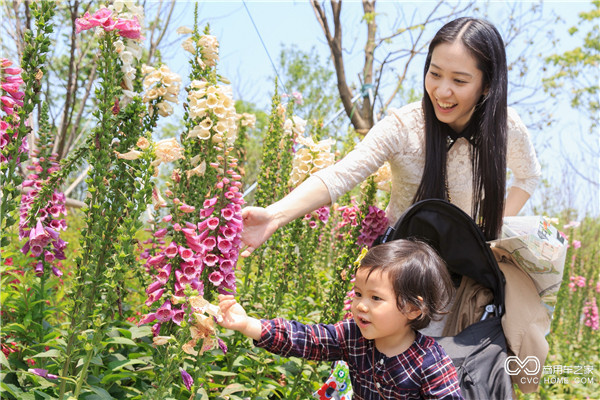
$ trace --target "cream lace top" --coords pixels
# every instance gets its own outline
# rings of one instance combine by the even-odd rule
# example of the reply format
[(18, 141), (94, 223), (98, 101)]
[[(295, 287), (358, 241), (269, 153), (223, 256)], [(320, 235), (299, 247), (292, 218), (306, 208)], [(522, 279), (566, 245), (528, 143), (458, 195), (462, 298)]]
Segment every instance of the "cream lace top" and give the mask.
[[(328, 188), (332, 203), (381, 167), (385, 161), (389, 161), (392, 177), (392, 191), (386, 211), (390, 224), (393, 224), (410, 205), (420, 183), (425, 162), (424, 125), (424, 117), (420, 102), (416, 102), (397, 109), (392, 109), (385, 118), (375, 125), (360, 143), (338, 163), (313, 174), (322, 180)], [(528, 131), (515, 110), (508, 108), (507, 165), (513, 174), (511, 185), (522, 189), (531, 195), (540, 180), (541, 170)], [(447, 157), (448, 189), (453, 203), (470, 215), (472, 211), (472, 171), (470, 157), (470, 144), (465, 138), (459, 138), (450, 149)]]

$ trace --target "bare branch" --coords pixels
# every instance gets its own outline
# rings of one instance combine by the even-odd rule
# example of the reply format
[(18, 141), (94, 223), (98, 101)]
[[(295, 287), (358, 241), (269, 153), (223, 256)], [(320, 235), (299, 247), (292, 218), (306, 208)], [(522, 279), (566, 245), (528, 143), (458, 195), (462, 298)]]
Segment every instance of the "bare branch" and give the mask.
[[(152, 42), (151, 41), (151, 46), (149, 52), (148, 59), (148, 63), (151, 64), (153, 55), (163, 38), (167, 30), (176, 2), (175, 0), (171, 0), (171, 7), (170, 7), (166, 21), (163, 25), (163, 27), (162, 31), (156, 41)], [(157, 14), (157, 19), (158, 17), (158, 12)]]
[(63, 113), (60, 126), (53, 148), (53, 153), (63, 154), (65, 143), (65, 135), (66, 135), (69, 122), (70, 109), (77, 78), (75, 68), (75, 51), (77, 47), (76, 38), (76, 25), (75, 21), (78, 16), (79, 0), (74, 0), (74, 3), (69, 7), (72, 27), (71, 32), (70, 55), (69, 62), (67, 88)]

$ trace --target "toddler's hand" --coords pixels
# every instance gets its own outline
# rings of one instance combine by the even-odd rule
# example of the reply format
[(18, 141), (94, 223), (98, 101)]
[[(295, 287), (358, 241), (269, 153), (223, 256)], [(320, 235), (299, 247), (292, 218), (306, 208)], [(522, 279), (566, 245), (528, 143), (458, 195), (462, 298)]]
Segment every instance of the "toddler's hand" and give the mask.
[(235, 299), (233, 295), (219, 295), (218, 297), (220, 309), (223, 317), (221, 321), (217, 323), (224, 328), (240, 331), (245, 329), (248, 323), (248, 318), (247, 314), (243, 308)]

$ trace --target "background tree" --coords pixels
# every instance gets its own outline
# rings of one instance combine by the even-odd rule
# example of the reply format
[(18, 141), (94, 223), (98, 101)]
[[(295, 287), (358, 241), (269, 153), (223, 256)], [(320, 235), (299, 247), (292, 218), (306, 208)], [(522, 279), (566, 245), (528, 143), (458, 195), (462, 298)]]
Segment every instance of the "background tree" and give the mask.
[(590, 164), (598, 166), (598, 160), (600, 156), (600, 143), (597, 136), (600, 114), (599, 90), (600, 74), (600, 1), (591, 1), (592, 9), (579, 14), (580, 24), (569, 29), (568, 33), (570, 37), (577, 41), (579, 45), (562, 53), (553, 54), (546, 58), (552, 73), (543, 80), (545, 90), (554, 98), (556, 102), (563, 101), (565, 96), (569, 98), (571, 107), (576, 110), (584, 116), (579, 131), (572, 139), (575, 143), (579, 143), (577, 155), (564, 154), (564, 159), (570, 172), (574, 173), (585, 182), (591, 185), (596, 194), (595, 198), (597, 204), (600, 185), (600, 171), (596, 168), (589, 168)]
[[(323, 30), (331, 55), (336, 74), (338, 92), (345, 111), (357, 132), (365, 134), (400, 96), (403, 105), (422, 95), (422, 77), (421, 64), (414, 62), (426, 54), (429, 41), (437, 29), (447, 22), (460, 16), (473, 15), (486, 18), (491, 14), (494, 21), (503, 21), (498, 26), (505, 40), (507, 47), (515, 51), (508, 50), (510, 80), (511, 105), (521, 104), (536, 105), (541, 101), (534, 98), (538, 88), (531, 82), (532, 74), (527, 74), (528, 66), (537, 65), (533, 60), (540, 59), (541, 48), (522, 44), (530, 44), (541, 36), (551, 39), (552, 35), (547, 24), (556, 17), (544, 15), (541, 3), (527, 4), (503, 4), (468, 2), (452, 2), (441, 0), (433, 4), (427, 3), (419, 6), (423, 16), (407, 15), (405, 4), (395, 5), (396, 15), (387, 14), (383, 15), (376, 11), (376, 1), (362, 1), (364, 30), (357, 40), (363, 40), (364, 61), (357, 82), (347, 76), (348, 63), (343, 59), (348, 50), (348, 40), (343, 44), (343, 38), (355, 34), (342, 29), (348, 26), (342, 18), (342, 0), (331, 0), (329, 10), (322, 1), (312, 0), (311, 3), (317, 19)], [(393, 86), (382, 91), (391, 74), (395, 78)], [(540, 107), (535, 112), (539, 118)], [(553, 42), (545, 40), (548, 45)], [(377, 21), (382, 21), (380, 26)]]
[[(75, 20), (91, 10), (96, 10), (106, 2), (94, 0), (83, 2), (79, 0), (69, 0), (57, 3), (54, 21), (56, 28), (51, 38), (53, 44), (48, 55), (48, 63), (53, 66), (41, 79), (41, 96), (48, 103), (50, 124), (56, 131), (52, 150), (58, 154), (58, 160), (65, 158), (69, 153), (82, 144), (85, 134), (92, 129), (92, 112), (97, 109), (98, 103), (93, 90), (97, 81), (98, 53), (89, 50), (97, 46), (98, 40), (92, 33), (84, 36), (76, 34)], [(157, 2), (143, 1), (139, 3), (139, 7), (143, 7), (146, 21), (140, 21), (146, 37), (147, 48), (143, 49), (141, 63), (151, 64), (160, 59), (160, 50), (173, 44), (165, 42), (166, 34), (182, 16), (174, 14), (175, 0), (161, 0)], [(31, 1), (16, 2), (5, 1), (0, 3), (4, 16), (1, 31), (4, 38), (0, 47), (3, 54), (19, 63), (23, 53), (25, 32), (32, 28)], [(66, 182), (67, 193), (71, 193), (82, 181), (88, 170), (84, 166)], [(33, 119), (36, 125), (39, 121), (39, 108)], [(70, 205), (81, 205), (76, 201), (70, 201)], [(20, 173), (24, 174), (25, 163)], [(79, 190), (73, 193), (83, 192)]]

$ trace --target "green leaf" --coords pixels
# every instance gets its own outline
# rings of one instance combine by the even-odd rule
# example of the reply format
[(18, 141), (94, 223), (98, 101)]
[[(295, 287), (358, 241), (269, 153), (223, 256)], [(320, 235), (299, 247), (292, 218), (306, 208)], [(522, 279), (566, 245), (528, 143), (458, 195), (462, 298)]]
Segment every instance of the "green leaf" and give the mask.
[(238, 383), (234, 383), (225, 387), (221, 394), (223, 396), (229, 395), (237, 392), (250, 390), (243, 385)]
[(209, 397), (205, 389), (203, 388), (199, 388), (194, 399), (195, 400), (209, 400)]
[(33, 358), (39, 358), (52, 357), (56, 357), (60, 356), (60, 354), (59, 350), (55, 349), (52, 349), (45, 352), (39, 353), (33, 356)]
[(114, 337), (116, 338), (111, 338), (105, 342), (103, 342), (105, 346), (106, 345), (118, 344), (135, 346), (136, 344), (133, 340), (123, 337)]
[(105, 385), (108, 385), (121, 380), (131, 378), (131, 379), (135, 379), (136, 375), (134, 373), (130, 372), (119, 372), (121, 373), (109, 374), (107, 375), (102, 378), (101, 383)]
[(37, 399), (41, 398), (45, 399), (49, 399), (52, 400), (56, 398), (38, 390), (34, 390), (36, 400)]
[(17, 398), (21, 398), (23, 394), (23, 392), (16, 386), (12, 384), (7, 384), (1, 381), (0, 386), (2, 389), (2, 391), (6, 391), (12, 395)]
[(237, 373), (233, 372), (225, 371), (208, 371), (206, 374), (210, 376), (226, 376), (224, 377), (233, 376), (237, 376)]
[[(98, 394), (97, 399), (98, 398), (102, 400), (111, 400), (115, 399), (104, 389), (96, 386), (90, 386), (90, 388), (97, 396)], [(96, 398), (96, 396), (93, 396), (93, 398)]]
[(1, 365), (5, 368), (10, 371), (11, 370), (10, 365), (4, 353), (2, 352), (0, 352), (0, 365)]
[(111, 362), (108, 365), (109, 370), (114, 371), (119, 371), (124, 368), (129, 366), (136, 365), (146, 365), (147, 363), (143, 361), (134, 359), (134, 360), (117, 361)]
[(131, 339), (135, 339), (143, 337), (148, 337), (152, 335), (152, 331), (150, 326), (143, 326), (139, 327), (135, 326), (128, 329), (131, 333)]

